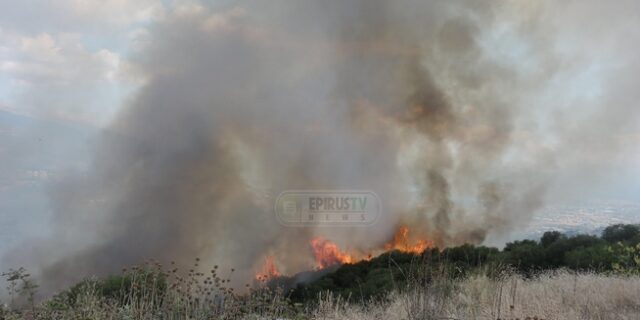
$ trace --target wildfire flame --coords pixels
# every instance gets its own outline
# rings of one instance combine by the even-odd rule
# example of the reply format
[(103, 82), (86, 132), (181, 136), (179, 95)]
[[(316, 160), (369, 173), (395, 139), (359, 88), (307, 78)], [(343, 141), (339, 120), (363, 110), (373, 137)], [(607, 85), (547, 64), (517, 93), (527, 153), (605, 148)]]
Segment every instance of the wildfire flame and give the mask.
[(419, 239), (412, 241), (409, 236), (409, 228), (405, 226), (400, 226), (394, 236), (393, 240), (385, 245), (385, 250), (398, 250), (403, 252), (419, 254), (425, 250), (434, 247), (433, 241), (423, 239)]
[(311, 244), (314, 254), (317, 266), (320, 268), (324, 268), (333, 265), (337, 264), (341, 264), (354, 263), (356, 260), (353, 255), (342, 251), (336, 244), (322, 237), (316, 237), (311, 240)]
[(265, 281), (273, 278), (278, 277), (281, 275), (276, 266), (274, 262), (274, 260), (273, 256), (267, 256), (266, 255), (264, 264), (259, 272), (255, 275), (255, 279), (259, 281)]
[[(372, 253), (364, 254), (360, 254), (356, 252), (347, 252), (340, 249), (338, 245), (322, 237), (316, 237), (311, 240), (311, 245), (315, 258), (317, 267), (321, 269), (330, 266), (338, 264), (349, 264), (364, 260), (369, 260), (375, 255)], [(400, 226), (391, 241), (383, 246), (385, 251), (394, 250), (410, 253), (419, 254), (430, 248), (434, 248), (434, 242), (426, 239), (411, 239), (409, 228), (405, 226)], [(377, 254), (381, 253), (381, 249)]]
[(384, 248), (386, 250), (398, 250), (403, 252), (418, 253), (422, 253), (424, 250), (435, 247), (433, 241), (424, 239), (417, 239), (413, 241), (409, 236), (409, 228), (406, 226), (400, 226), (393, 237), (393, 240), (385, 245)]

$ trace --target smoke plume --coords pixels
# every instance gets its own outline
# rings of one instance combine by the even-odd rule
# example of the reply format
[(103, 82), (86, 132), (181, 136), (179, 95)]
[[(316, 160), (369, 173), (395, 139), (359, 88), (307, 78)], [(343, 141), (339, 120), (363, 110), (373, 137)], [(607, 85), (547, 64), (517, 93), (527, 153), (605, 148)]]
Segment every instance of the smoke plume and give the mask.
[[(578, 4), (454, 1), (385, 1), (381, 0), (283, 1), (239, 1), (228, 5), (180, 4), (153, 25), (143, 47), (131, 57), (136, 73), (145, 83), (94, 144), (94, 160), (90, 174), (66, 177), (50, 189), (56, 224), (53, 239), (38, 242), (29, 254), (12, 254), (13, 261), (40, 266), (44, 285), (54, 289), (86, 275), (111, 273), (147, 258), (184, 263), (198, 256), (204, 263), (238, 270), (237, 279), (250, 279), (269, 254), (284, 275), (310, 269), (313, 259), (308, 242), (319, 234), (347, 248), (365, 251), (383, 247), (400, 225), (409, 225), (412, 233), (444, 246), (468, 242), (477, 244), (525, 223), (542, 203), (554, 179), (555, 171), (583, 154), (559, 151), (569, 144), (585, 144), (579, 136), (588, 125), (598, 132), (627, 123), (619, 111), (629, 110), (627, 101), (610, 107), (608, 123), (595, 125), (594, 119), (572, 119), (570, 127), (563, 126), (572, 111), (559, 107), (577, 104), (570, 94), (557, 89), (558, 82), (571, 78), (591, 62), (589, 56), (563, 48), (564, 41), (577, 33), (563, 24), (582, 21), (599, 11), (593, 3), (583, 4), (584, 10), (564, 19), (556, 10), (575, 8)], [(331, 228), (296, 228), (280, 226), (273, 215), (273, 203), (279, 192), (292, 189), (331, 189), (372, 190), (380, 196), (384, 211), (376, 224), (369, 227)], [(598, 106), (610, 98), (605, 94), (584, 104)], [(587, 46), (578, 39), (570, 48)], [(605, 38), (612, 35), (604, 31), (593, 36)], [(594, 106), (594, 118), (603, 109)], [(549, 98), (555, 94), (565, 101)]]

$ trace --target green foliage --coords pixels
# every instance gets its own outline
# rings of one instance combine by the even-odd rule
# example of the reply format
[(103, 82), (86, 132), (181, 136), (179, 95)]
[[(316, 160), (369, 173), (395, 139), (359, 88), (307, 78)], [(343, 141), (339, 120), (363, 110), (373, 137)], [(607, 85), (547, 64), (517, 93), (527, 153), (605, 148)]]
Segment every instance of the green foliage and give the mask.
[(397, 252), (386, 253), (369, 261), (365, 261), (350, 265), (345, 265), (313, 282), (299, 285), (292, 294), (292, 299), (302, 301), (316, 298), (320, 292), (329, 291), (344, 298), (355, 297), (366, 299), (378, 295), (382, 292), (405, 287), (408, 274), (413, 274), (415, 265), (429, 265), (436, 269), (446, 270), (449, 277), (460, 278), (467, 276), (479, 268), (498, 269), (502, 267), (511, 268), (523, 275), (531, 277), (545, 270), (563, 268), (586, 271), (636, 273), (640, 273), (640, 258), (639, 229), (637, 225), (614, 225), (605, 229), (601, 237), (583, 234), (568, 236), (557, 231), (545, 232), (539, 241), (524, 240), (507, 243), (503, 250), (467, 244), (442, 250), (436, 248), (428, 250), (420, 255)]
[(620, 273), (629, 274), (640, 274), (640, 244), (636, 244), (635, 246), (625, 245), (620, 242), (612, 246), (608, 247), (608, 250), (613, 259), (612, 268), (616, 271)]
[(637, 245), (640, 241), (640, 226), (636, 225), (628, 224), (617, 224), (605, 228), (602, 234), (602, 239), (610, 243), (616, 243), (621, 242), (625, 244), (632, 245)]
[(528, 273), (538, 270), (544, 267), (545, 261), (545, 253), (544, 248), (534, 241), (530, 240), (522, 240), (507, 244), (503, 252), (503, 260), (508, 264), (523, 272)]
[[(542, 271), (563, 268), (575, 270), (640, 275), (640, 249), (638, 227), (634, 225), (615, 225), (605, 229), (601, 237), (590, 235), (567, 236), (558, 232), (546, 232), (539, 241), (525, 240), (510, 242), (502, 249), (467, 244), (443, 249), (431, 248), (419, 254), (391, 251), (367, 261), (342, 265), (312, 282), (300, 284), (286, 296), (283, 292), (268, 286), (254, 287), (247, 285), (249, 293), (237, 294), (224, 284), (231, 280), (220, 275), (216, 267), (205, 273), (198, 271), (198, 261), (186, 275), (181, 275), (177, 268), (165, 270), (158, 264), (147, 264), (118, 275), (97, 279), (86, 279), (36, 307), (34, 297), (37, 286), (23, 268), (0, 274), (7, 282), (7, 290), (11, 299), (11, 308), (0, 308), (0, 319), (19, 318), (27, 309), (22, 306), (16, 311), (14, 305), (30, 302), (29, 312), (39, 319), (104, 319), (106, 315), (118, 314), (117, 318), (237, 318), (243, 315), (285, 315), (291, 319), (304, 312), (309, 302), (318, 302), (328, 292), (342, 301), (360, 303), (373, 300), (383, 301), (389, 297), (388, 292), (410, 293), (415, 291), (415, 297), (433, 297), (434, 292), (443, 297), (448, 297), (455, 284), (481, 273), (489, 279), (499, 279), (506, 269), (510, 275), (513, 270), (526, 278), (537, 277)], [(410, 309), (419, 318), (437, 314), (441, 300), (429, 301), (428, 308)]]
[(599, 244), (593, 246), (581, 247), (568, 251), (565, 255), (564, 262), (565, 266), (575, 270), (589, 270), (602, 271), (611, 270), (615, 256), (612, 253), (607, 245)]
[(293, 292), (291, 296), (294, 301), (305, 301), (317, 298), (320, 293), (326, 291), (330, 291), (346, 298), (363, 299), (367, 299), (387, 292), (394, 288), (394, 281), (401, 281), (400, 273), (401, 269), (389, 268), (391, 261), (405, 265), (412, 255), (404, 254), (398, 252), (394, 252), (381, 256), (370, 261), (363, 261), (353, 264), (344, 265), (334, 272), (327, 275), (309, 284), (300, 284)]
[(483, 246), (476, 247), (476, 246), (469, 244), (465, 244), (457, 247), (446, 248), (440, 253), (432, 250), (428, 254), (433, 257), (437, 255), (437, 259), (443, 259), (459, 268), (465, 269), (473, 267), (478, 267), (496, 260), (501, 252), (496, 248), (491, 248)]
[(540, 243), (543, 247), (547, 248), (548, 247), (554, 243), (560, 240), (565, 240), (566, 236), (560, 232), (558, 231), (546, 231), (541, 238)]

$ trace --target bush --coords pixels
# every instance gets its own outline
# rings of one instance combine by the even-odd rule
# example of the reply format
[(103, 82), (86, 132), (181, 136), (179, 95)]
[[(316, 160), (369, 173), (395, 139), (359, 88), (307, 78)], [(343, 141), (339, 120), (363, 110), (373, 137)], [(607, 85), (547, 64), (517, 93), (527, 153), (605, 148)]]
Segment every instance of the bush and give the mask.
[(640, 239), (640, 226), (636, 225), (628, 224), (617, 224), (608, 227), (603, 230), (602, 235), (602, 239), (610, 243), (614, 243), (621, 242), (625, 244), (632, 245), (637, 245)]
[(541, 238), (540, 243), (542, 246), (546, 248), (557, 241), (566, 239), (565, 235), (558, 231), (547, 231), (549, 232), (545, 232)]

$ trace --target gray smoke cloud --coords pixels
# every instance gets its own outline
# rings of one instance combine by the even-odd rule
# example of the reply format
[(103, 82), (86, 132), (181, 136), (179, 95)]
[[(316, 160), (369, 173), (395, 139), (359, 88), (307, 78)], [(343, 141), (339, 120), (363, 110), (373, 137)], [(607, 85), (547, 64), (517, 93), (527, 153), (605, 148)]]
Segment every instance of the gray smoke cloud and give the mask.
[[(250, 280), (267, 255), (272, 255), (281, 272), (291, 274), (314, 266), (309, 240), (321, 234), (345, 248), (366, 252), (384, 247), (400, 225), (409, 225), (413, 236), (430, 239), (440, 246), (483, 242), (488, 235), (500, 234), (526, 222), (542, 204), (557, 171), (584, 157), (582, 151), (566, 151), (568, 144), (585, 144), (584, 128), (597, 128), (595, 133), (632, 126), (637, 114), (628, 115), (637, 94), (620, 85), (625, 101), (611, 106), (608, 93), (592, 100), (594, 118), (576, 119), (569, 114), (579, 99), (570, 99), (579, 86), (569, 93), (556, 89), (558, 82), (573, 79), (579, 69), (592, 63), (588, 55), (571, 50), (593, 44), (572, 38), (579, 30), (557, 29), (589, 18), (600, 11), (595, 3), (502, 3), (358, 0), (312, 2), (290, 1), (242, 1), (216, 6), (192, 3), (178, 6), (154, 25), (145, 47), (131, 59), (145, 83), (95, 143), (91, 174), (66, 177), (50, 189), (56, 224), (52, 240), (36, 241), (35, 249), (13, 253), (9, 257), (18, 264), (38, 266), (45, 288), (54, 289), (88, 275), (110, 273), (145, 259), (188, 261), (198, 256), (207, 264), (238, 269), (238, 281)], [(380, 220), (369, 228), (287, 228), (278, 224), (272, 212), (274, 197), (286, 189), (371, 189), (380, 196), (384, 209)], [(584, 8), (570, 17), (560, 17), (559, 8)], [(629, 73), (622, 83), (635, 83), (636, 75)], [(630, 56), (624, 61), (638, 69), (637, 59)], [(619, 33), (615, 30), (594, 35), (603, 38)], [(607, 121), (599, 122), (599, 113), (608, 114)], [(616, 16), (602, 18), (613, 23)], [(553, 100), (554, 93), (565, 101)]]

